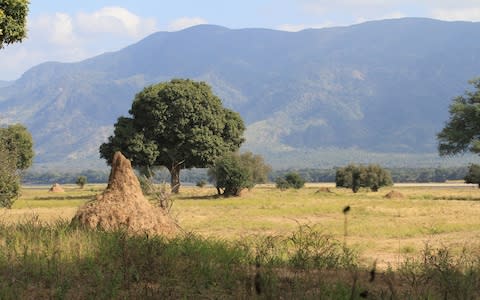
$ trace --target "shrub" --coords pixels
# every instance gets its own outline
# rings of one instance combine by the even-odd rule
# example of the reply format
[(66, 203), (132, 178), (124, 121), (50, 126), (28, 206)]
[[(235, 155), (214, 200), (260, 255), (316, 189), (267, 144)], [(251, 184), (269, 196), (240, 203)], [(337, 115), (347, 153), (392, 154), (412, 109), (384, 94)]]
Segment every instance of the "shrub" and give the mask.
[(210, 168), (208, 172), (210, 181), (215, 185), (219, 194), (226, 196), (238, 196), (241, 190), (246, 188), (251, 189), (258, 183), (266, 182), (269, 173), (271, 169), (264, 161), (260, 155), (255, 155), (250, 152), (241, 154), (233, 153), (225, 155), (217, 159), (214, 166)]
[(283, 177), (278, 177), (276, 180), (276, 187), (282, 190), (284, 190), (290, 188), (290, 185), (287, 180)]
[(297, 189), (304, 187), (305, 181), (298, 173), (291, 172), (286, 174), (283, 178), (281, 177), (277, 178), (276, 181), (276, 187), (282, 189), (294, 188)]
[(480, 165), (475, 164), (471, 164), (469, 167), (468, 172), (464, 179), (466, 183), (469, 183), (478, 184), (479, 189), (480, 187)]
[(197, 181), (196, 186), (201, 188), (205, 186), (207, 183), (206, 181), (202, 179), (202, 180)]
[(215, 162), (215, 166), (209, 169), (209, 174), (217, 189), (218, 193), (227, 196), (238, 196), (243, 188), (252, 188), (254, 184), (249, 173), (249, 170), (241, 164), (239, 157), (235, 154), (229, 154), (221, 157)]
[(336, 174), (336, 186), (338, 187), (351, 188), (354, 193), (358, 192), (361, 187), (368, 188), (375, 192), (380, 188), (384, 186), (389, 186), (393, 184), (391, 176), (389, 172), (378, 165), (374, 164), (366, 166), (359, 166), (352, 164), (342, 168), (337, 169)]
[(82, 190), (87, 182), (87, 177), (85, 176), (78, 176), (76, 180), (76, 184), (81, 188), (82, 188)]

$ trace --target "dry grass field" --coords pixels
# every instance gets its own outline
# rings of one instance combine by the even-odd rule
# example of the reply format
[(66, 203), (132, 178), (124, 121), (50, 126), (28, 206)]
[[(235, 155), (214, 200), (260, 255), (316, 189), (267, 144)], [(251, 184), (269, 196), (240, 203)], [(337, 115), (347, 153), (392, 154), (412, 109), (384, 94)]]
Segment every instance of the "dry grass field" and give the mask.
[[(347, 204), (351, 209), (347, 216), (347, 245), (357, 251), (363, 263), (368, 265), (376, 260), (379, 267), (384, 268), (390, 265), (394, 267), (407, 256), (418, 255), (427, 243), (433, 246), (445, 246), (455, 252), (465, 247), (472, 250), (480, 250), (480, 189), (470, 186), (454, 184), (442, 184), (414, 186), (400, 185), (393, 188), (385, 188), (376, 193), (364, 191), (355, 194), (345, 189), (336, 189), (330, 184), (311, 184), (302, 189), (281, 191), (270, 185), (259, 186), (237, 198), (217, 198), (213, 188), (182, 187), (180, 194), (172, 197), (174, 202), (172, 213), (184, 230), (219, 239), (234, 240), (254, 238), (265, 235), (288, 235), (302, 225), (314, 226), (343, 242), (345, 217), (342, 211)], [(15, 203), (11, 210), (0, 210), (1, 219), (7, 223), (20, 221), (35, 217), (43, 221), (53, 222), (71, 219), (78, 206), (101, 192), (104, 186), (100, 185), (87, 185), (83, 190), (73, 186), (64, 186), (66, 193), (50, 194), (47, 186), (24, 187), (20, 198)], [(383, 196), (393, 189), (403, 194), (405, 198), (395, 199), (387, 199)], [(320, 187), (330, 187), (331, 192), (325, 191)]]

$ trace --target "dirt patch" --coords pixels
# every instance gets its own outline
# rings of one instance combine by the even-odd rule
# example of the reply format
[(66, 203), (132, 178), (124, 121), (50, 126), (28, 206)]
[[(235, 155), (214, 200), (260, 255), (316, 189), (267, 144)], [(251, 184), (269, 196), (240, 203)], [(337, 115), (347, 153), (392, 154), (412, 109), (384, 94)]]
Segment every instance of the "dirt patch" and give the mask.
[(153, 206), (144, 196), (138, 180), (133, 171), (130, 161), (123, 156), (120, 152), (116, 152), (112, 163), (112, 167), (107, 188), (101, 195), (96, 196), (96, 200), (89, 202), (79, 209), (71, 223), (79, 224), (94, 229), (100, 229), (109, 231), (120, 230), (125, 230), (130, 233), (137, 234), (172, 235), (176, 233), (177, 229), (176, 225), (163, 208)]
[(397, 191), (391, 190), (393, 191), (391, 191), (384, 196), (384, 198), (391, 199), (401, 199), (406, 197), (401, 193)]

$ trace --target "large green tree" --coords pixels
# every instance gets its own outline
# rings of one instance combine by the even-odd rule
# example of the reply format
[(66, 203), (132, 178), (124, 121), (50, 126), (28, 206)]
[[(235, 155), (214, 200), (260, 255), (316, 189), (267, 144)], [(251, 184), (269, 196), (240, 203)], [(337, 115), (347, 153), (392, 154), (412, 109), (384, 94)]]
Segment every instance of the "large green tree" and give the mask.
[(28, 12), (29, 0), (2, 0), (0, 3), (0, 49), (9, 44), (22, 41), (26, 36), (27, 31), (26, 26), (26, 19)]
[(33, 140), (31, 134), (26, 127), (20, 124), (15, 124), (4, 128), (0, 128), (0, 142), (5, 146), (5, 150), (7, 150), (11, 155), (15, 156), (16, 165), (16, 169), (21, 170), (25, 170), (31, 166), (33, 161), (34, 154), (33, 147)]
[(138, 168), (147, 176), (151, 176), (154, 167), (163, 166), (170, 170), (172, 192), (178, 192), (180, 184), (180, 172), (181, 168), (207, 167), (212, 166), (216, 158), (225, 153), (237, 151), (243, 141), (244, 124), (239, 114), (223, 107), (221, 100), (213, 94), (212, 90), (206, 83), (185, 79), (173, 79), (173, 80), (149, 86), (136, 95), (129, 113), (132, 117), (120, 117), (115, 125), (114, 135), (108, 138), (108, 142), (100, 145), (100, 156), (110, 163), (114, 152), (121, 151), (131, 160), (133, 165)]
[(0, 143), (0, 207), (10, 208), (18, 196), (20, 187), (20, 178), (18, 172), (16, 172), (16, 163), (17, 165), (16, 157), (7, 149), (3, 143)]
[(480, 78), (476, 78), (468, 82), (475, 87), (475, 91), (466, 91), (464, 94), (453, 99), (453, 103), (449, 107), (450, 118), (441, 132), (437, 136), (439, 144), (438, 148), (440, 155), (453, 155), (470, 151), (474, 153), (480, 154)]
[(33, 157), (33, 143), (31, 134), (28, 132), (27, 128), (20, 124), (16, 124), (4, 128), (0, 128), (0, 207), (5, 207), (10, 208), (16, 198), (18, 197), (20, 185), (20, 173), (19, 171), (27, 169), (32, 163)]

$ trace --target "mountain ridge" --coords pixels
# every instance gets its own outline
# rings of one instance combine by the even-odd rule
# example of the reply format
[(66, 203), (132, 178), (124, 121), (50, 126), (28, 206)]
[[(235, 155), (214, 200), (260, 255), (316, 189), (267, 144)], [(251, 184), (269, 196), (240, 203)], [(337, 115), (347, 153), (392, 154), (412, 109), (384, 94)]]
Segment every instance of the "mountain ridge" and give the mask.
[[(114, 123), (119, 116), (127, 114), (134, 95), (147, 85), (180, 76), (208, 82), (228, 107), (240, 112), (248, 126), (246, 148), (274, 156), (303, 152), (315, 153), (334, 148), (349, 152), (358, 148), (360, 153), (390, 153), (431, 154), (436, 152), (435, 133), (439, 131), (448, 117), (448, 106), (452, 99), (468, 88), (467, 81), (478, 75), (480, 68), (480, 23), (442, 21), (420, 18), (406, 18), (393, 20), (373, 21), (351, 26), (290, 32), (268, 29), (234, 29), (213, 25), (200, 25), (177, 32), (157, 32), (136, 43), (114, 52), (105, 53), (79, 62), (69, 63), (48, 62), (33, 67), (14, 82), (0, 88), (0, 123), (23, 122), (32, 130), (36, 146), (36, 164), (92, 162), (98, 158), (98, 147), (112, 131)], [(320, 157), (311, 164), (322, 164)]]

